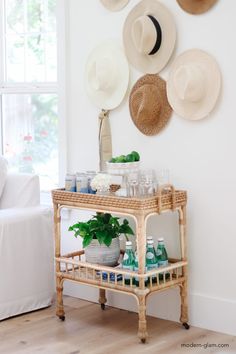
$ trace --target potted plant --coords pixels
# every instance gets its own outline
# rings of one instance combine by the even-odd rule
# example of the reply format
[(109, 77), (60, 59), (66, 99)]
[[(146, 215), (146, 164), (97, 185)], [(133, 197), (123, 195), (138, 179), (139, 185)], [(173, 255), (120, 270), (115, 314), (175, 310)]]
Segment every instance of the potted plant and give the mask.
[(118, 217), (115, 217), (108, 213), (96, 213), (91, 219), (85, 222), (78, 222), (73, 225), (69, 227), (69, 231), (73, 231), (75, 237), (80, 236), (83, 238), (83, 247), (85, 251), (85, 256), (87, 262), (100, 264), (110, 266), (116, 266), (120, 255), (120, 248), (119, 235), (124, 234), (127, 240), (127, 235), (134, 235), (133, 231), (129, 224), (128, 220), (124, 219), (122, 223), (120, 222)]

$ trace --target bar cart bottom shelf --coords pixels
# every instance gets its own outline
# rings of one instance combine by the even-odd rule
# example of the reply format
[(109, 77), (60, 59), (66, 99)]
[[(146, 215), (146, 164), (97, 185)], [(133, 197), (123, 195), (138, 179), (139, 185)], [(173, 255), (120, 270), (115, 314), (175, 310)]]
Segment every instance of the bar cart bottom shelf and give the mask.
[(106, 290), (120, 292), (132, 295), (136, 298), (138, 306), (139, 323), (138, 336), (143, 344), (145, 343), (148, 336), (147, 330), (146, 311), (147, 297), (153, 293), (178, 286), (180, 288), (181, 304), (181, 312), (180, 321), (185, 329), (189, 329), (187, 312), (188, 313), (186, 294), (186, 283), (183, 274), (183, 268), (187, 266), (187, 262), (175, 259), (169, 259), (169, 265), (164, 268), (158, 268), (144, 274), (140, 274), (130, 271), (128, 272), (122, 269), (109, 267), (88, 263), (84, 261), (84, 251), (82, 250), (59, 257), (56, 257), (56, 262), (59, 270), (56, 275), (57, 279), (57, 315), (63, 322), (65, 319), (65, 315), (62, 296), (63, 288), (63, 284), (65, 280), (73, 281), (81, 284), (88, 285), (99, 288), (99, 302), (102, 310), (105, 310), (105, 305), (107, 301), (106, 296)]

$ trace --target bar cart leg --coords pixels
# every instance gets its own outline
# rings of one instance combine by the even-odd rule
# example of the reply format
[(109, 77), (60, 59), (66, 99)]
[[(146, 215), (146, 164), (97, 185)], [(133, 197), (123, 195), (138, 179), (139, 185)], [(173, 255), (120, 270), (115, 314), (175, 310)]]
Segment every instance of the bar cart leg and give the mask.
[(99, 292), (99, 302), (101, 305), (101, 309), (104, 310), (105, 310), (105, 303), (107, 302), (106, 293), (105, 289), (101, 289), (100, 287)]
[[(183, 267), (183, 272), (184, 282), (180, 286), (181, 308), (180, 322), (182, 323), (185, 328), (185, 329), (189, 329), (188, 320), (188, 296), (187, 292), (188, 282), (187, 265)], [(186, 261), (187, 259), (187, 255), (186, 224), (186, 208), (184, 205), (179, 211), (179, 223), (180, 233), (181, 255), (181, 259)]]
[[(54, 227), (55, 247), (55, 258), (60, 257), (61, 253), (61, 230), (60, 225), (61, 223), (60, 210), (57, 203), (53, 203), (54, 211)], [(56, 274), (56, 288), (57, 292), (56, 303), (56, 314), (63, 322), (65, 319), (65, 315), (63, 303), (63, 278), (57, 275)], [(57, 274), (57, 272), (60, 272), (60, 263), (56, 261), (55, 269)]]
[(185, 329), (189, 329), (188, 318), (188, 309), (187, 292), (187, 284), (185, 281), (181, 286), (180, 284), (180, 289), (181, 305), (181, 309), (180, 322), (181, 322)]
[(63, 279), (60, 279), (58, 276), (56, 280), (57, 284), (57, 293), (56, 310), (56, 314), (63, 322), (65, 319), (65, 315), (63, 301)]
[(139, 295), (138, 298), (138, 302), (139, 320), (138, 336), (143, 344), (144, 343), (145, 343), (148, 336), (147, 330), (146, 311), (146, 295)]

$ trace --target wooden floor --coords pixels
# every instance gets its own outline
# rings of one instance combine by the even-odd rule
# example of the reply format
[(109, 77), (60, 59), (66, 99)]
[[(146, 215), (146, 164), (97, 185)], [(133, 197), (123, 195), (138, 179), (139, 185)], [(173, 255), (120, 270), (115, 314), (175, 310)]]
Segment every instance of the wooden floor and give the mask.
[[(52, 354), (115, 354), (119, 353), (124, 354), (160, 354), (176, 354), (191, 353), (195, 354), (202, 353), (206, 354), (213, 353), (221, 354), (230, 353), (236, 354), (236, 337), (221, 334), (210, 331), (192, 327), (188, 331), (182, 328), (180, 324), (151, 317), (148, 318), (149, 341), (145, 344), (139, 343), (137, 336), (137, 314), (108, 307), (103, 312), (99, 305), (69, 297), (65, 297), (66, 321), (62, 322), (55, 317), (55, 306), (13, 318), (0, 322), (0, 354), (31, 354), (35, 353)], [(190, 344), (204, 344), (209, 343), (214, 344), (228, 344), (230, 348), (215, 349), (217, 348), (185, 348), (181, 347), (181, 343)]]

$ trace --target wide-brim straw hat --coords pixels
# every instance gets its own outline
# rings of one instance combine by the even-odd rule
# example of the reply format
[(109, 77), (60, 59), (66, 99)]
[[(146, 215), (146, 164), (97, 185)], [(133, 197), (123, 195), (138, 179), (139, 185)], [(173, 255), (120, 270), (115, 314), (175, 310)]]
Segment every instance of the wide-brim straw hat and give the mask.
[(176, 38), (176, 29), (174, 20), (172, 15), (166, 7), (157, 0), (141, 0), (131, 11), (128, 15), (125, 21), (123, 31), (123, 40), (126, 54), (130, 63), (138, 70), (144, 73), (148, 73), (152, 74), (160, 72), (165, 66), (169, 60), (174, 50)]
[(181, 117), (191, 120), (198, 120), (207, 116), (213, 109), (219, 96), (221, 85), (221, 75), (219, 67), (213, 57), (204, 51), (197, 49), (192, 49), (183, 53), (178, 57), (176, 58), (171, 67), (168, 80), (167, 81), (167, 94), (169, 102), (174, 111)]
[(85, 84), (87, 93), (92, 102), (98, 107), (102, 109), (109, 110), (113, 109), (120, 105), (124, 98), (128, 88), (129, 80), (129, 65), (123, 50), (117, 41), (110, 39), (103, 42), (95, 48), (93, 49), (88, 58), (85, 71)]
[(148, 135), (156, 135), (165, 127), (171, 116), (172, 110), (168, 102), (166, 92), (166, 82), (160, 76), (156, 75), (147, 74), (140, 78), (133, 87), (130, 94), (129, 103), (130, 113), (133, 121), (135, 125), (143, 134)]
[(178, 3), (183, 10), (191, 14), (198, 15), (196, 14), (201, 14), (206, 12), (218, 1), (216, 0), (177, 0)]
[(104, 6), (105, 7), (109, 10), (112, 11), (119, 11), (123, 8), (128, 4), (129, 0), (100, 0), (101, 2)]

